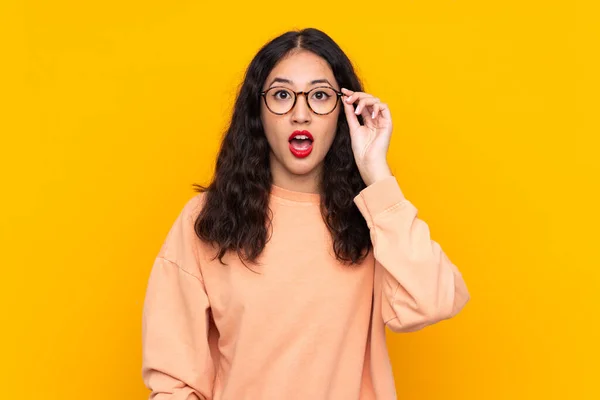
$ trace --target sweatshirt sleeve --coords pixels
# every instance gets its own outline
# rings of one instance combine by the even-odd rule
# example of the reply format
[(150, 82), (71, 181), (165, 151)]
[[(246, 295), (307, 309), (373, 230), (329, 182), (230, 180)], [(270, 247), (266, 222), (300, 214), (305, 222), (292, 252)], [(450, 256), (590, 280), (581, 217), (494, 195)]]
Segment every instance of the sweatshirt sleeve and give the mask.
[(188, 203), (173, 225), (153, 265), (148, 281), (144, 303), (142, 322), (142, 375), (144, 383), (151, 391), (149, 399), (154, 400), (208, 400), (212, 398), (213, 383), (215, 375), (215, 369), (210, 350), (209, 339), (210, 306), (198, 264), (194, 244), (193, 220), (190, 213), (191, 203)]
[(405, 198), (394, 176), (390, 176), (365, 188), (353, 199), (368, 224), (373, 245), (376, 268), (383, 268), (381, 287), (382, 293), (382, 314), (386, 325), (394, 332), (406, 332), (415, 331), (444, 319), (450, 318), (457, 314), (469, 300), (470, 296), (461, 274), (455, 265), (451, 262), (438, 243), (430, 239), (430, 233), (427, 224), (417, 217), (417, 210), (413, 204)]

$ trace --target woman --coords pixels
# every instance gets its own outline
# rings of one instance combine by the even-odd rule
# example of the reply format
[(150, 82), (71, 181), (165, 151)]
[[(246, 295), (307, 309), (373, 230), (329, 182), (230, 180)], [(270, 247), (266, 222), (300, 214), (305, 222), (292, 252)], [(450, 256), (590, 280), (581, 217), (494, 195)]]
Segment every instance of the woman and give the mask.
[(349, 59), (330, 37), (315, 28), (285, 33), (264, 46), (251, 61), (235, 104), (232, 120), (219, 152), (214, 179), (184, 206), (159, 252), (150, 275), (143, 313), (143, 377), (153, 400), (232, 399), (293, 399), (388, 400), (397, 398), (385, 341), (385, 326), (396, 332), (414, 331), (457, 314), (470, 298), (461, 274), (430, 235), (426, 223), (417, 218), (417, 210), (403, 195), (385, 160), (393, 127), (389, 106), (363, 91)]

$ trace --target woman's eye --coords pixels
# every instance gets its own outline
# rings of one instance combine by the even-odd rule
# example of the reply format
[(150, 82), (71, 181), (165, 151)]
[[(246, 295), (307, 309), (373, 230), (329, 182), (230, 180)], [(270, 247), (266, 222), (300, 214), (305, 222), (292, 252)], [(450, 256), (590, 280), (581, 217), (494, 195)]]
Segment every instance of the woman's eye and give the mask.
[(314, 96), (316, 100), (323, 100), (328, 98), (329, 97), (330, 97), (327, 93), (322, 91), (319, 91), (315, 93)]
[(280, 90), (282, 91), (279, 91), (275, 92), (274, 96), (279, 99), (284, 100), (288, 98), (289, 98), (289, 93), (286, 91)]

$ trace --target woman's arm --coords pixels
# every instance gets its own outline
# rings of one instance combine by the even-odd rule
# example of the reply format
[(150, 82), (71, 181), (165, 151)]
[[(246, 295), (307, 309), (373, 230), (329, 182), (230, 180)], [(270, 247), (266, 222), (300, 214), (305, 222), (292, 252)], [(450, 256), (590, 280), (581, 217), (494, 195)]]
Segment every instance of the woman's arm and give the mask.
[(142, 376), (145, 384), (151, 391), (150, 400), (212, 400), (213, 383), (215, 375), (215, 368), (211, 355), (208, 338), (210, 306), (193, 247), (192, 219), (189, 213), (189, 203), (175, 222), (159, 254), (155, 260), (149, 279), (144, 303), (142, 333), (143, 355)]
[(469, 300), (470, 296), (461, 274), (436, 242), (430, 239), (429, 228), (425, 222), (417, 218), (417, 210), (412, 203), (405, 199), (394, 176), (390, 176), (371, 184), (355, 197), (355, 203), (365, 218), (370, 229), (376, 263), (383, 268), (382, 289), (382, 314), (385, 322), (393, 332), (404, 332), (415, 331), (444, 319), (450, 318), (457, 314)]

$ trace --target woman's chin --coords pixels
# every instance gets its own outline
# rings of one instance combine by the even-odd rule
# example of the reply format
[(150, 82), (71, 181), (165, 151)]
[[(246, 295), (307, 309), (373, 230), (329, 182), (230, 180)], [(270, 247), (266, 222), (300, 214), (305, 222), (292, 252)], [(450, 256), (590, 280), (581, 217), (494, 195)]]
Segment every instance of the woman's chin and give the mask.
[(295, 175), (308, 175), (314, 172), (318, 165), (314, 158), (309, 156), (310, 157), (302, 158), (303, 159), (295, 158), (290, 160), (286, 160), (286, 169), (291, 173)]
[(284, 170), (286, 174), (298, 176), (306, 176), (315, 174), (320, 164), (316, 153), (312, 153), (305, 157), (297, 157), (290, 152), (282, 157), (281, 156), (272, 158), (271, 169), (279, 169), (283, 172)]
[(312, 164), (306, 164), (304, 165), (288, 165), (287, 168), (290, 173), (294, 175), (300, 175), (298, 176), (308, 175), (312, 173), (316, 167)]

